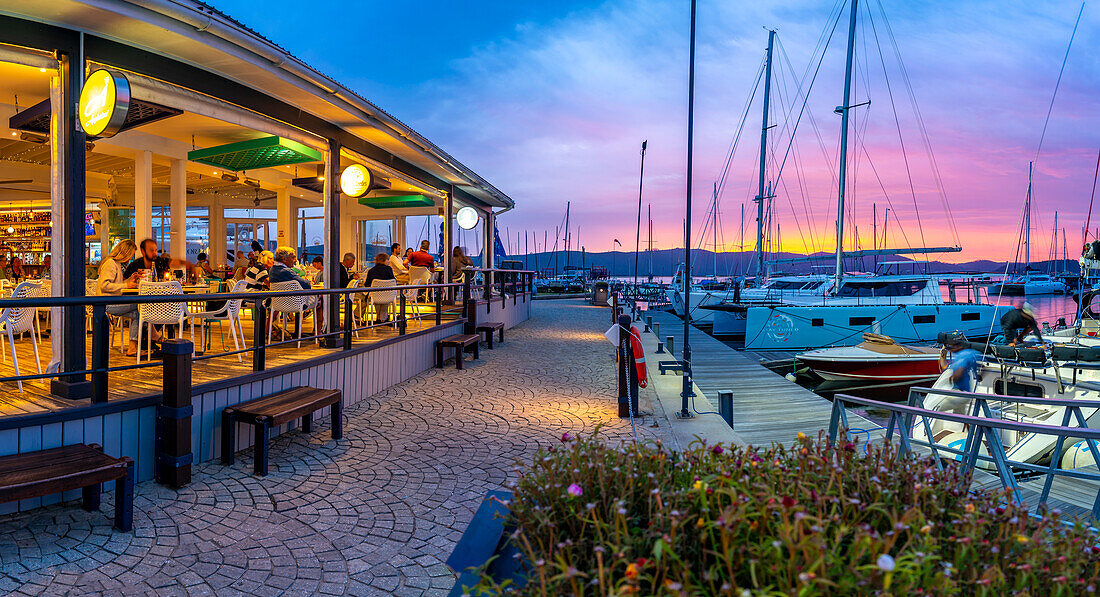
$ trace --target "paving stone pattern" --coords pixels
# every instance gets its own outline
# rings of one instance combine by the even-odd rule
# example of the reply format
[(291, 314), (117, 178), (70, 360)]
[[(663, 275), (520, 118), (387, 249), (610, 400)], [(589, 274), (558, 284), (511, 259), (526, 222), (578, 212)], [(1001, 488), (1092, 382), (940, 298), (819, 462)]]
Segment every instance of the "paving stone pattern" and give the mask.
[[(137, 485), (134, 530), (130, 535), (113, 531), (105, 514), (83, 512), (76, 501), (0, 518), (0, 591), (17, 594), (300, 595), (445, 595), (454, 584), (454, 576), (444, 563), (486, 491), (503, 488), (515, 476), (516, 462), (529, 459), (538, 446), (556, 443), (563, 432), (589, 432), (602, 423), (601, 434), (613, 443), (632, 437), (631, 425), (616, 418), (613, 349), (601, 335), (610, 324), (607, 310), (572, 301), (535, 301), (531, 320), (506, 334), (506, 342), (460, 371), (432, 369), (346, 410), (345, 438), (333, 443), (326, 421), (316, 421), (312, 435), (294, 431), (272, 440), (270, 475), (262, 479), (251, 475), (251, 452), (243, 453), (232, 468), (211, 462), (195, 467), (193, 483), (178, 492), (150, 482)], [(665, 426), (654, 428), (650, 417), (636, 426), (640, 439), (667, 438)], [(114, 512), (110, 493), (104, 493), (102, 513)]]

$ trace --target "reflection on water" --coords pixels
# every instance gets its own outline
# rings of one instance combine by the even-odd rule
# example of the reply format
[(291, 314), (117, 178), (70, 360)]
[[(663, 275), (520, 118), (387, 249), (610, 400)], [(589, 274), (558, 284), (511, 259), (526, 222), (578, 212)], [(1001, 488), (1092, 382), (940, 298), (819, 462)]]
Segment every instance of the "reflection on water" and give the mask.
[[(1076, 320), (1078, 306), (1070, 295), (1029, 295), (1024, 299), (1033, 306), (1037, 321), (1041, 324), (1046, 321), (1052, 326), (1056, 324), (1059, 318), (1065, 318), (1067, 325), (1072, 325)], [(989, 297), (991, 304), (1012, 306), (1013, 300), (1021, 297), (998, 296), (994, 295)]]

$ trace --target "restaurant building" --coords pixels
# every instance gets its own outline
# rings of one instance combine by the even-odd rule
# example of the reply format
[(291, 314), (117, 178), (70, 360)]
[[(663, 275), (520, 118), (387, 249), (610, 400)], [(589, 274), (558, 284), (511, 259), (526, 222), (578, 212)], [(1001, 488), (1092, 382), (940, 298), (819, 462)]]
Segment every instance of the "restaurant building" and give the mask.
[[(408, 222), (442, 221), (442, 243), (434, 223), (426, 237), (448, 272), (458, 210), (470, 207), (478, 217), (474, 225), (468, 208), (463, 225), (477, 233), (485, 264), (492, 264), (494, 219), (514, 206), (512, 199), (436, 145), (366, 99), (306, 65), (285, 50), (202, 2), (187, 0), (1, 0), (0, 7), (0, 254), (21, 259), (29, 277), (41, 277), (51, 297), (81, 297), (101, 260), (119, 240), (153, 238), (171, 257), (194, 259), (199, 252), (208, 253), (213, 270), (224, 273), (255, 240), (266, 248), (297, 247), (300, 255), (323, 255), (326, 281), (338, 279), (341, 256), (353, 252), (364, 270), (375, 253), (394, 241), (404, 245), (418, 235)], [(89, 368), (85, 308), (53, 307), (49, 321), (50, 371), (79, 371)], [(89, 382), (83, 375), (51, 380), (51, 394), (71, 401), (89, 396)], [(446, 329), (424, 337), (414, 365), (384, 383), (395, 383), (430, 365), (431, 340)], [(268, 377), (248, 379), (267, 391), (287, 382)], [(504, 317), (510, 325), (526, 317), (526, 311)], [(367, 384), (362, 393), (385, 386)], [(245, 398), (253, 389), (233, 390)]]

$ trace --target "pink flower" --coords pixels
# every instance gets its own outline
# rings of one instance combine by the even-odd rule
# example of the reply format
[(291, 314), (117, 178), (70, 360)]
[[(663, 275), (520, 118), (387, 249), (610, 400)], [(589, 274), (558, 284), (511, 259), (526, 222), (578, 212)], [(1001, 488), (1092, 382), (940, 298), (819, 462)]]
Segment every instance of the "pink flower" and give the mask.
[(566, 432), (562, 434), (561, 439), (560, 441), (564, 443), (569, 441), (573, 438), (572, 437), (568, 432)]
[(575, 497), (579, 497), (583, 495), (583, 490), (580, 485), (575, 483), (571, 483), (567, 489), (568, 494)]
[(712, 449), (713, 454), (717, 455), (721, 455), (724, 451), (724, 450), (721, 445), (715, 445)]

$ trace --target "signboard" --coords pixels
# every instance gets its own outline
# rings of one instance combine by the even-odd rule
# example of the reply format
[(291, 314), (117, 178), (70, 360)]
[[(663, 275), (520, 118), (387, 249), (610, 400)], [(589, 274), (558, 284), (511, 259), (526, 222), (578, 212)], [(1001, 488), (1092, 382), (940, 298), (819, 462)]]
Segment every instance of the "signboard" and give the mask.
[(110, 137), (119, 132), (126, 118), (131, 102), (130, 87), (127, 79), (123, 75), (110, 72), (104, 69), (99, 69), (90, 74), (86, 80), (80, 94), (78, 105), (78, 116), (81, 127), (89, 137)]
[(477, 225), (479, 218), (477, 211), (471, 207), (467, 206), (458, 210), (456, 214), (456, 221), (459, 227), (465, 230), (473, 229)]
[(350, 197), (356, 198), (364, 196), (370, 190), (372, 181), (372, 175), (369, 169), (359, 164), (353, 164), (344, 169), (340, 177), (340, 186), (343, 193)]

